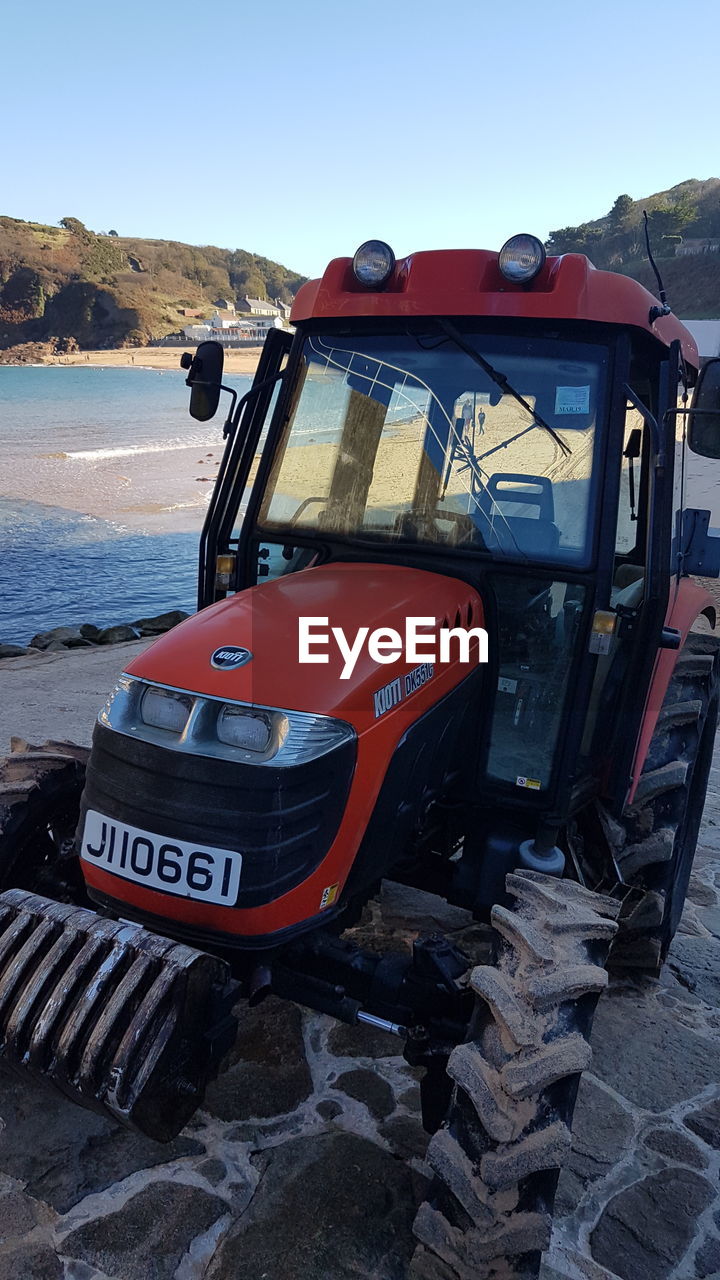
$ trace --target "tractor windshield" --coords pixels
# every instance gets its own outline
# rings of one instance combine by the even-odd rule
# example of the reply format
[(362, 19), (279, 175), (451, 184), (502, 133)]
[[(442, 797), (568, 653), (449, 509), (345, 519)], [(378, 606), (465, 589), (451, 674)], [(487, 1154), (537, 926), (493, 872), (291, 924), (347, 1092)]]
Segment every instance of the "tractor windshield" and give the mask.
[(444, 544), (519, 560), (584, 564), (590, 559), (592, 522), (598, 486), (592, 483), (596, 422), (602, 418), (608, 353), (600, 346), (566, 341), (464, 333), (464, 341), (508, 381), (504, 389), (468, 351), (435, 334), (359, 337), (317, 335), (306, 338), (299, 383), (262, 502), (259, 524), (268, 531), (313, 530), (342, 538)]

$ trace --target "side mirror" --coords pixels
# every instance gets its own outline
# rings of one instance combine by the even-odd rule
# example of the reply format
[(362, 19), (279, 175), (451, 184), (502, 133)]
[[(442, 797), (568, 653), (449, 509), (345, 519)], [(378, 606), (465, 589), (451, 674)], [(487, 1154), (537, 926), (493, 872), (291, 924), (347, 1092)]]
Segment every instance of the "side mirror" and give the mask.
[(712, 459), (720, 459), (720, 358), (715, 358), (708, 361), (700, 372), (689, 416), (688, 444), (693, 453)]
[(215, 415), (219, 401), (223, 374), (224, 352), (222, 345), (214, 341), (204, 341), (199, 344), (194, 357), (185, 352), (180, 359), (181, 367), (189, 371), (185, 382), (191, 389), (189, 412), (192, 417), (201, 422), (208, 421)]

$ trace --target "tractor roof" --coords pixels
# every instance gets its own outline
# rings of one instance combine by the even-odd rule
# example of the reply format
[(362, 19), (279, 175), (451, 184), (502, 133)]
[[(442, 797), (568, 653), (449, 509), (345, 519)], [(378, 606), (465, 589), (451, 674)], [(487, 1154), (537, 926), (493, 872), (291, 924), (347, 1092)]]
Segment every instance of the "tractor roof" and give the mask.
[(589, 321), (639, 328), (666, 345), (679, 338), (686, 362), (698, 368), (697, 344), (685, 326), (672, 314), (650, 323), (650, 309), (659, 305), (657, 299), (631, 277), (596, 269), (584, 255), (572, 254), (548, 258), (538, 276), (528, 285), (511, 284), (500, 272), (497, 253), (480, 250), (443, 250), (419, 252), (398, 261), (388, 283), (380, 290), (365, 289), (354, 276), (352, 258), (337, 258), (330, 262), (322, 278), (306, 282), (296, 295), (290, 318), (292, 323), (318, 318), (467, 316)]

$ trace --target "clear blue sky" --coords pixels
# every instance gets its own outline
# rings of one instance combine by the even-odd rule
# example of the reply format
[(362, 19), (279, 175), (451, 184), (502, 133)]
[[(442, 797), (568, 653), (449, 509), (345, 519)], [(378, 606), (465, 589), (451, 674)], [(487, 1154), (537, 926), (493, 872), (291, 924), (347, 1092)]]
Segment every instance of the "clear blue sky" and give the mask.
[(95, 230), (246, 248), (307, 274), (318, 274), (331, 257), (351, 253), (364, 238), (383, 237), (401, 254), (436, 247), (498, 247), (510, 234), (527, 229), (545, 238), (549, 230), (603, 215), (621, 192), (638, 198), (691, 177), (719, 176), (718, 103), (720, 4), (712, 0), (548, 0), (543, 4), (518, 0), (215, 0), (211, 3), (124, 0), (115, 4), (27, 0), (4, 7), (1, 58), (4, 119), (0, 173), (0, 213), (50, 223), (72, 214)]

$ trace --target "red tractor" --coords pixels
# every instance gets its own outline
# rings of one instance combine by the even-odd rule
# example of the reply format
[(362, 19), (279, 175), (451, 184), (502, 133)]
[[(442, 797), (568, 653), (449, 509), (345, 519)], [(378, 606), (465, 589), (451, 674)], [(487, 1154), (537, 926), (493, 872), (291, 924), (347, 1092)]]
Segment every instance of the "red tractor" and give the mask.
[[(434, 1181), (417, 1217), (413, 1275), (449, 1279), (535, 1274), (549, 1239), (551, 1211), (598, 995), (607, 983), (606, 962), (658, 971), (679, 922), (700, 823), (718, 713), (718, 642), (711, 634), (716, 606), (689, 574), (717, 575), (720, 562), (705, 512), (685, 506), (685, 450), (720, 457), (720, 360), (698, 372), (697, 348), (685, 327), (634, 280), (596, 270), (583, 256), (548, 257), (534, 237), (515, 237), (500, 251), (421, 252), (397, 262), (387, 244), (371, 241), (300, 290), (291, 313), (294, 332), (270, 331), (251, 391), (229, 409), (226, 448), (200, 543), (199, 612), (134, 659), (99, 714), (90, 753), (57, 744), (20, 749), (4, 763), (0, 796), (0, 1036), (4, 1058), (54, 1082), (66, 1095), (165, 1141), (190, 1118), (234, 1036), (233, 1005), (273, 993), (341, 1019), (396, 1031), (408, 1062), (424, 1069), (422, 1100)], [(420, 938), (406, 954), (372, 954), (346, 936), (385, 877), (439, 894), (492, 925), (492, 949), (478, 965), (442, 936)], [(222, 391), (222, 347), (206, 342), (184, 360), (195, 418), (212, 418)]]

